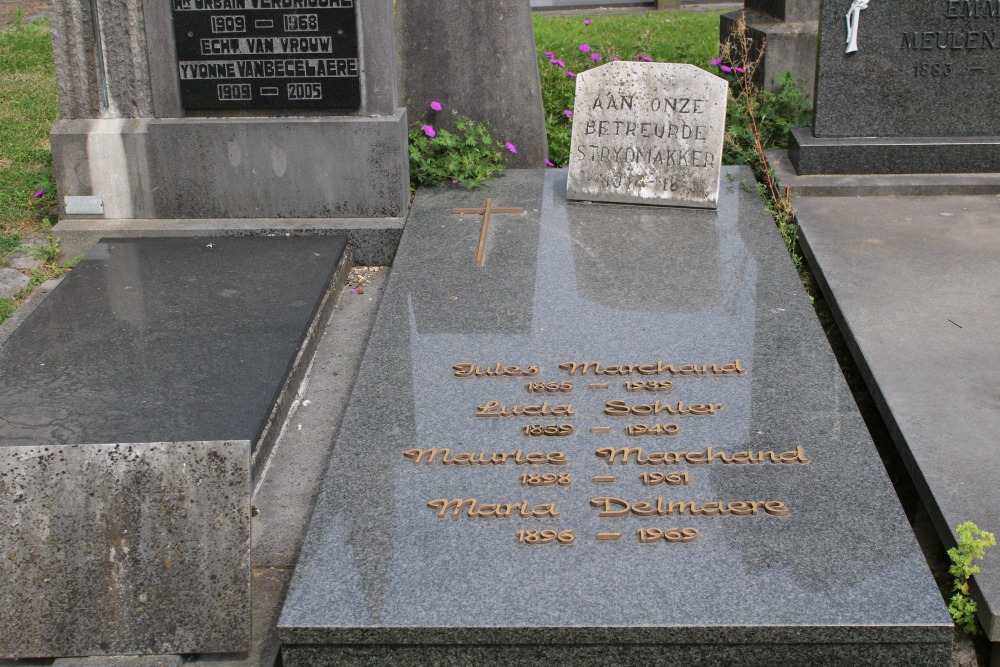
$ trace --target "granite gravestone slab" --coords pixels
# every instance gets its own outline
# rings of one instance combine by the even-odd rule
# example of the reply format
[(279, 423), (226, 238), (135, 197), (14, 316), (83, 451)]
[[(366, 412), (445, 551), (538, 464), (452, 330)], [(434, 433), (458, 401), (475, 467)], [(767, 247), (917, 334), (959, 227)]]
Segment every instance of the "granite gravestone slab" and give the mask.
[[(736, 182), (724, 182), (717, 210), (567, 203), (565, 170), (545, 171), (543, 191), (537, 193), (538, 172), (514, 172), (480, 191), (422, 190), (414, 205), (280, 620), (285, 665), (474, 664), (772, 665), (777, 664), (948, 665), (952, 624), (781, 240), (758, 197), (737, 184), (750, 173), (730, 168)], [(481, 204), (483, 196), (526, 213), (493, 218), (483, 268), (492, 266), (497, 280), (470, 290), (464, 278), (474, 267), (480, 223), (450, 211)], [(527, 235), (536, 245), (530, 253), (504, 250), (509, 235)], [(527, 325), (514, 330), (502, 322), (504, 313), (529, 311)], [(527, 292), (514, 290), (504, 276), (534, 275)], [(460, 316), (475, 322), (466, 329), (428, 324)]]
[(187, 109), (355, 107), (360, 105), (360, 74), (357, 26), (354, 0), (321, 0), (294, 2), (290, 0), (174, 0), (173, 19), (182, 105)]
[[(1000, 470), (990, 463), (1000, 455), (1000, 394), (1000, 347), (996, 346), (1000, 317), (996, 304), (1000, 289), (1000, 265), (995, 260), (1000, 241), (1000, 214), (997, 195), (975, 196), (897, 197), (890, 207), (883, 199), (868, 197), (810, 197), (797, 200), (802, 245), (831, 304), (882, 415), (919, 492), (943, 544), (954, 544), (957, 525), (971, 520), (984, 530), (1000, 530)], [(1000, 550), (990, 549), (972, 583), (972, 595), (977, 601), (977, 615), (997, 657), (1000, 648)]]
[(339, 237), (287, 238), (224, 238), (103, 239), (0, 346), (0, 578), (0, 657), (37, 657), (131, 653), (244, 652), (250, 640), (250, 489), (283, 418), (282, 399), (294, 382), (297, 358), (344, 255), (345, 241)]
[(1000, 171), (1000, 116), (993, 112), (1000, 95), (1000, 79), (994, 75), (1000, 60), (1000, 4), (992, 0), (916, 0), (904, 3), (854, 0), (826, 0), (823, 7), (813, 129), (794, 129), (789, 155), (799, 174), (886, 173), (979, 173)]
[(580, 200), (716, 208), (719, 191), (728, 84), (725, 80), (688, 64), (613, 62), (578, 75), (569, 167), (568, 198)]

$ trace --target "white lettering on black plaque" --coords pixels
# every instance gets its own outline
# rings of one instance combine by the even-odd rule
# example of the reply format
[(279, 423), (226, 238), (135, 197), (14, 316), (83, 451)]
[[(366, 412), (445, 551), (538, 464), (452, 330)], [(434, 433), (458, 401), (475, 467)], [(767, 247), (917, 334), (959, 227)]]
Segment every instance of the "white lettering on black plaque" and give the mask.
[(188, 109), (318, 108), (355, 108), (360, 106), (359, 60), (355, 0), (173, 0), (173, 12), (182, 105)]

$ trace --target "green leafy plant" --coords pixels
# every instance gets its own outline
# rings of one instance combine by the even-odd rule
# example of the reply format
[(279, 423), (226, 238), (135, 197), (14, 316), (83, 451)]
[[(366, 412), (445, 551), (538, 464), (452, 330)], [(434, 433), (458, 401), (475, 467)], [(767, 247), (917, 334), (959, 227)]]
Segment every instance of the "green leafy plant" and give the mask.
[[(485, 182), (505, 173), (507, 154), (516, 153), (516, 146), (510, 142), (502, 143), (495, 139), (490, 126), (453, 111), (454, 133), (439, 125), (435, 127), (423, 116), (409, 132), (409, 154), (411, 182), (415, 185), (434, 185), (448, 181), (471, 188), (480, 186)], [(436, 102), (431, 102), (431, 112), (441, 111), (441, 105)]]
[(952, 563), (948, 572), (954, 577), (953, 586), (953, 594), (949, 601), (948, 607), (957, 627), (967, 634), (977, 634), (976, 617), (977, 605), (969, 595), (969, 579), (981, 569), (972, 562), (984, 559), (986, 549), (996, 545), (995, 534), (980, 530), (971, 520), (957, 526), (958, 545), (946, 551)]

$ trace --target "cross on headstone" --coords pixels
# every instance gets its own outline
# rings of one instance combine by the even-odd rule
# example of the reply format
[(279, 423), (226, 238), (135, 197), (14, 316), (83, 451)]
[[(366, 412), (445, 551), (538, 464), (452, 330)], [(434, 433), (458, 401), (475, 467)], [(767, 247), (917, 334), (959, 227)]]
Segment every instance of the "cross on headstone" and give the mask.
[(453, 214), (477, 214), (483, 216), (483, 220), (478, 248), (476, 258), (476, 266), (480, 268), (483, 264), (485, 248), (487, 238), (490, 216), (492, 214), (524, 214), (525, 210), (522, 208), (511, 207), (503, 208), (493, 208), (492, 203), (492, 198), (487, 198), (483, 208), (453, 208)]

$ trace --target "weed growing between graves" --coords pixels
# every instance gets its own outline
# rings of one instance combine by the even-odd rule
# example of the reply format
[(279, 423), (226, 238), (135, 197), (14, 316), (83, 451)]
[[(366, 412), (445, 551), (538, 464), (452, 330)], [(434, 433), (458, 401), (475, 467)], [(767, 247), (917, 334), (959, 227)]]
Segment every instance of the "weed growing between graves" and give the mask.
[(74, 265), (80, 260), (82, 256), (77, 256), (70, 260), (59, 263), (57, 259), (60, 253), (60, 245), (59, 238), (47, 233), (45, 245), (37, 247), (27, 247), (19, 246), (17, 249), (27, 252), (29, 256), (43, 263), (37, 267), (30, 270), (28, 283), (10, 299), (0, 297), (0, 324), (10, 317), (18, 306), (40, 285), (49, 280), (60, 276), (71, 270)]
[(969, 596), (969, 579), (981, 569), (972, 562), (984, 559), (986, 549), (996, 545), (995, 534), (980, 530), (974, 522), (968, 521), (957, 527), (958, 545), (948, 550), (947, 553), (952, 563), (948, 572), (954, 577), (953, 594), (949, 601), (948, 607), (957, 627), (967, 634), (977, 634), (976, 615), (977, 605)]
[(409, 133), (409, 152), (411, 185), (434, 185), (448, 181), (468, 187), (477, 187), (489, 180), (504, 173), (506, 168), (506, 156), (517, 152), (516, 146), (510, 142), (502, 143), (494, 138), (492, 130), (487, 124), (470, 119), (455, 110), (451, 111), (456, 132), (451, 132), (437, 124), (436, 114), (442, 111), (442, 106), (434, 100), (429, 105), (430, 111), (419, 119)]
[(776, 94), (757, 87), (753, 82), (753, 76), (763, 56), (764, 48), (757, 49), (748, 33), (744, 14), (737, 22), (731, 35), (721, 47), (720, 56), (711, 62), (730, 83), (724, 155), (724, 164), (746, 164), (752, 168), (757, 179), (756, 187), (773, 217), (803, 283), (811, 294), (812, 278), (806, 269), (797, 244), (798, 229), (794, 221), (790, 194), (787, 189), (782, 192), (775, 173), (768, 162), (765, 150), (774, 147), (786, 147), (790, 128), (810, 123), (811, 112), (792, 77), (786, 75), (782, 89)]

